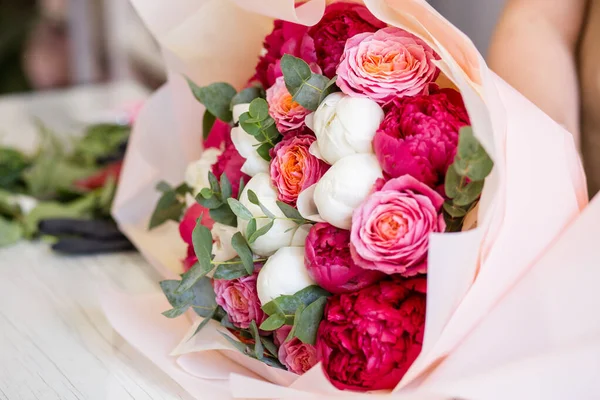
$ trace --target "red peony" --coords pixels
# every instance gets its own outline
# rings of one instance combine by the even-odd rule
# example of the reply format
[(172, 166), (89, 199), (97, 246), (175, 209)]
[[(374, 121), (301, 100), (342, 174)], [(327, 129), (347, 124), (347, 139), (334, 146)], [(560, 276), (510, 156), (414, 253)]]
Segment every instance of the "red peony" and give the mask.
[(385, 118), (374, 138), (373, 144), (375, 153), (385, 173), (393, 178), (408, 174), (431, 187), (436, 187), (443, 184), (448, 167), (454, 162), (458, 140), (458, 132), (461, 127), (471, 124), (460, 93), (452, 89), (434, 90), (431, 95), (422, 95), (397, 99), (392, 102), (387, 109)]
[(217, 119), (214, 124), (205, 141), (204, 142), (204, 148), (215, 148), (219, 149), (223, 147), (229, 140), (230, 136), (231, 126), (227, 123), (221, 121)]
[(298, 338), (294, 338), (287, 342), (286, 339), (292, 328), (290, 325), (285, 325), (274, 332), (274, 343), (279, 346), (278, 353), (278, 360), (287, 367), (289, 371), (299, 375), (303, 374), (313, 367), (317, 362), (316, 348), (312, 345), (301, 342)]
[(308, 33), (314, 41), (314, 45), (316, 50), (317, 62), (323, 71), (324, 75), (330, 78), (334, 77), (346, 44), (347, 39), (364, 32), (374, 32), (386, 26), (386, 25), (374, 17), (365, 6), (358, 4), (342, 2), (338, 2), (328, 6), (322, 19), (318, 24), (310, 28)]
[(260, 59), (256, 69), (256, 73), (252, 80), (258, 81), (262, 84), (264, 88), (268, 88), (275, 84), (276, 79), (283, 75), (280, 66), (280, 61), (284, 54), (289, 54), (301, 58), (318, 70), (317, 63), (313, 40), (307, 33), (308, 27), (281, 20), (275, 20), (273, 31), (265, 38), (264, 45), (265, 53)]
[(323, 364), (324, 371), (336, 388), (359, 391), (392, 389), (397, 385), (421, 351), (425, 324), (426, 281), (423, 277), (409, 280), (393, 280), (383, 281), (357, 292), (335, 296), (329, 298), (323, 319), (319, 327), (316, 346), (319, 359)]
[(213, 285), (216, 296), (216, 301), (226, 312), (232, 324), (240, 328), (245, 329), (249, 328), (252, 321), (255, 321), (258, 326), (266, 319), (259, 300), (257, 292), (256, 283), (258, 274), (256, 271), (253, 275), (247, 276), (232, 280), (223, 280), (213, 279)]
[(357, 266), (351, 257), (350, 247), (350, 231), (337, 228), (327, 223), (318, 223), (312, 227), (307, 238), (305, 250), (305, 264), (309, 274), (319, 286), (334, 294), (356, 291), (368, 286), (381, 279), (385, 275), (376, 271), (369, 271)]
[(250, 177), (241, 172), (241, 168), (245, 161), (245, 159), (239, 154), (231, 140), (229, 138), (225, 143), (225, 149), (222, 154), (218, 157), (217, 161), (212, 167), (212, 171), (215, 176), (220, 179), (221, 176), (224, 172), (232, 186), (233, 197), (237, 198), (241, 178), (243, 178), (246, 183), (249, 181)]

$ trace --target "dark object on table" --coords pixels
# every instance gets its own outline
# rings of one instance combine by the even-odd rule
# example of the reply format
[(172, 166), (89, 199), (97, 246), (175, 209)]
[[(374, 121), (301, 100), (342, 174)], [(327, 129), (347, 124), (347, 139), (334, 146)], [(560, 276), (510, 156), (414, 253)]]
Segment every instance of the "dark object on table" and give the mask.
[(52, 249), (59, 252), (76, 255), (88, 255), (133, 250), (134, 247), (128, 239), (119, 231), (115, 223), (111, 220), (92, 220), (70, 219), (47, 219), (41, 221), (39, 225), (39, 233), (56, 237), (58, 241), (52, 245)]

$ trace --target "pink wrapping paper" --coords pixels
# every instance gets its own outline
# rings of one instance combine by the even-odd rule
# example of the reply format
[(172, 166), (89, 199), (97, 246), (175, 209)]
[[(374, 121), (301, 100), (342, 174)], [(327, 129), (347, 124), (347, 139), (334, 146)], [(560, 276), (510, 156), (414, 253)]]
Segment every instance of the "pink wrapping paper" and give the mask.
[[(537, 398), (543, 392), (545, 399), (561, 399), (572, 381), (584, 395), (597, 384), (586, 379), (585, 367), (598, 369), (593, 357), (584, 356), (586, 349), (598, 356), (600, 326), (586, 318), (600, 301), (590, 287), (585, 294), (581, 289), (596, 282), (591, 262), (600, 259), (591, 241), (577, 241), (578, 235), (600, 233), (591, 220), (600, 218), (598, 201), (565, 232), (587, 202), (584, 175), (570, 135), (489, 70), (471, 41), (422, 0), (364, 0), (364, 4), (383, 22), (409, 30), (429, 43), (442, 56), (438, 65), (462, 93), (475, 133), (495, 161), (495, 169), (486, 183), (479, 211), (478, 228), (468, 232), (432, 236), (429, 260), (428, 291), (425, 341), (422, 353), (393, 393), (375, 393), (370, 396), (408, 399), (485, 398)], [(181, 181), (187, 164), (200, 154), (202, 108), (189, 93), (183, 74), (201, 85), (224, 80), (241, 88), (252, 73), (264, 37), (272, 28), (272, 17), (310, 25), (319, 21), (327, 1), (312, 0), (295, 9), (293, 0), (184, 0), (168, 4), (155, 0), (131, 0), (159, 42), (169, 69), (169, 83), (155, 94), (142, 111), (135, 127), (113, 212), (121, 228), (166, 278), (181, 272), (180, 259), (186, 253), (174, 223), (151, 232), (145, 229), (158, 195), (153, 188), (160, 179), (175, 184)], [(158, 299), (143, 302), (134, 297), (109, 291), (104, 296), (105, 311), (117, 331), (197, 398), (365, 398), (361, 395), (337, 391), (324, 377), (318, 365), (302, 377), (268, 368), (248, 358), (242, 358), (212, 329), (188, 341), (185, 333), (195, 330), (192, 320), (158, 322), (168, 305)], [(519, 388), (500, 384), (508, 377), (518, 377)], [(558, 380), (561, 362), (572, 367), (570, 373)], [(567, 315), (578, 304), (575, 300), (587, 302), (583, 311)], [(553, 379), (545, 384), (558, 390), (543, 389), (537, 375)], [(161, 340), (158, 346), (146, 338), (154, 331)], [(214, 373), (210, 372), (215, 359), (220, 360)], [(176, 348), (177, 356), (166, 356)]]

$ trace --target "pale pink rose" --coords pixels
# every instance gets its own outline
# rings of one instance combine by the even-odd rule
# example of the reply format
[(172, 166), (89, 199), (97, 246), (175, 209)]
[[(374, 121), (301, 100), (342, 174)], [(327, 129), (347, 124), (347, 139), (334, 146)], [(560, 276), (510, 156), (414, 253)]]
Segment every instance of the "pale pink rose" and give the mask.
[(339, 66), (337, 70), (338, 77), (337, 84), (343, 92), (351, 96), (360, 97), (367, 97), (381, 104), (385, 104), (398, 97), (413, 96), (426, 93), (431, 82), (435, 81), (439, 73), (439, 69), (435, 66), (434, 61), (439, 58), (435, 53), (425, 42), (413, 35), (401, 29), (391, 27), (380, 30), (374, 33), (361, 33), (348, 40)]
[(301, 342), (298, 338), (294, 338), (287, 342), (285, 341), (292, 327), (284, 325), (274, 333), (274, 343), (279, 346), (278, 353), (278, 360), (287, 367), (289, 371), (299, 375), (303, 374), (313, 367), (318, 362), (317, 355), (315, 346)]
[(290, 135), (275, 146), (272, 153), (272, 160), (270, 166), (270, 173), (272, 182), (278, 193), (279, 200), (288, 204), (295, 206), (298, 196), (302, 191), (316, 183), (330, 166), (313, 155), (309, 151), (310, 146), (317, 139), (313, 136), (307, 135), (302, 135), (294, 136)]
[(434, 232), (444, 232), (446, 225), (441, 210), (445, 199), (434, 190), (409, 175), (389, 180), (380, 190), (370, 195), (367, 199), (353, 214), (351, 236), (351, 253), (355, 262), (362, 268), (380, 271), (387, 274), (400, 274), (406, 277), (427, 272), (427, 255), (429, 244), (429, 235)]
[(292, 95), (288, 91), (283, 77), (279, 77), (274, 85), (267, 90), (267, 101), (269, 105), (269, 115), (273, 118), (280, 133), (284, 134), (287, 132), (303, 128), (306, 116), (311, 112), (303, 107), (292, 99)]
[(267, 318), (261, 308), (261, 304), (257, 292), (256, 283), (258, 272), (251, 275), (232, 280), (213, 280), (213, 287), (215, 291), (217, 304), (225, 310), (232, 324), (240, 328), (245, 329), (249, 328), (252, 321), (255, 321), (258, 326)]

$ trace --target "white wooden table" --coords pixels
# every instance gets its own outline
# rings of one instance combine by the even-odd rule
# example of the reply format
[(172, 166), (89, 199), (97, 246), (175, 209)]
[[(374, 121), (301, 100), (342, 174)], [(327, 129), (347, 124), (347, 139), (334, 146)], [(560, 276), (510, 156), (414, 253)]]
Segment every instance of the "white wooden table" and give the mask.
[[(107, 283), (135, 292), (143, 292), (155, 287), (159, 278), (150, 265), (136, 253), (86, 257), (66, 257), (52, 253), (44, 243), (23, 243), (0, 250), (0, 400), (39, 399), (191, 399), (184, 390), (137, 352), (113, 331), (101, 311), (96, 294), (97, 288)], [(134, 85), (124, 84), (114, 86), (86, 88), (67, 92), (0, 99), (0, 143), (18, 145), (24, 148), (33, 148), (35, 141), (31, 115), (40, 118), (56, 129), (74, 130), (98, 111), (102, 111), (143, 97), (146, 93)]]

